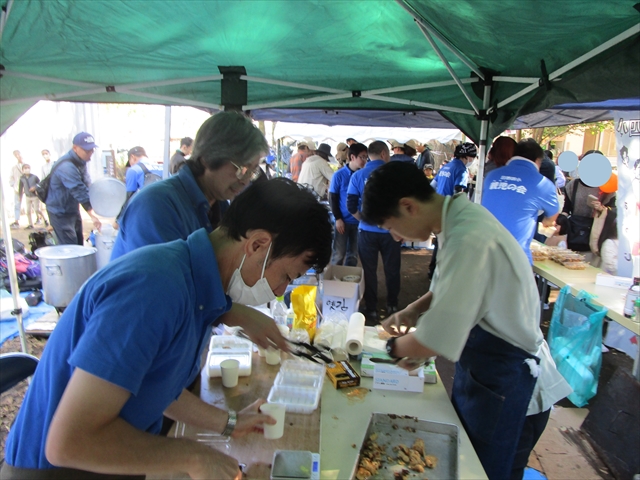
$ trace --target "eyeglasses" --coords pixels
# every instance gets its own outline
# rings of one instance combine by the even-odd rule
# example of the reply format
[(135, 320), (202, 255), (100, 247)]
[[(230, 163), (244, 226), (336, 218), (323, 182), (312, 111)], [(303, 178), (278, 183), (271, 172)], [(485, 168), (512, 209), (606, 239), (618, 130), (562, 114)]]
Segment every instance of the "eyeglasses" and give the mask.
[(230, 162), (236, 169), (235, 175), (238, 180), (243, 180), (250, 179), (250, 181), (254, 181), (259, 177), (260, 173), (260, 167), (259, 165), (253, 168), (246, 166), (237, 166), (234, 162)]
[(361, 155), (357, 156), (357, 158), (366, 162), (368, 159), (368, 155)]

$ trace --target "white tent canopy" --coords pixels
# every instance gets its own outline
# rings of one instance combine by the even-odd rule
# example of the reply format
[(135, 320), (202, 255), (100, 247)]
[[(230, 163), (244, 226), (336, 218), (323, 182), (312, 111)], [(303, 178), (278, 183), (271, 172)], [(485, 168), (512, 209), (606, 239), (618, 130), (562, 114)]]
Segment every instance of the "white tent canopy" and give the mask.
[(443, 144), (453, 140), (462, 141), (462, 132), (457, 129), (421, 128), (376, 127), (336, 125), (332, 126), (312, 124), (277, 122), (274, 131), (274, 138), (281, 138), (288, 137), (295, 140), (312, 139), (318, 143), (335, 143), (344, 142), (348, 138), (353, 138), (362, 143), (368, 143), (369, 141), (394, 139), (400, 142), (406, 142), (412, 138), (424, 144), (430, 140), (436, 140)]

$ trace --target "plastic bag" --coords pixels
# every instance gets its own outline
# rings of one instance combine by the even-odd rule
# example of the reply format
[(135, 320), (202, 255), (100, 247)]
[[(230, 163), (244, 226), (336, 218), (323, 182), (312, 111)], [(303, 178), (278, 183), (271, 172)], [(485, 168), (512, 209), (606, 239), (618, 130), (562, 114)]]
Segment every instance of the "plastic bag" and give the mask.
[(590, 300), (592, 296), (581, 290), (576, 297), (570, 293), (570, 286), (566, 286), (561, 289), (555, 304), (547, 339), (552, 356), (559, 371), (574, 390), (567, 398), (578, 407), (584, 406), (596, 393), (602, 361), (601, 345), (603, 320), (607, 312), (606, 308), (593, 305)]
[(291, 294), (291, 303), (295, 317), (293, 321), (292, 329), (305, 329), (309, 334), (309, 339), (313, 340), (316, 331), (317, 321), (317, 310), (315, 302), (317, 290), (317, 286), (304, 285), (300, 285), (293, 290)]

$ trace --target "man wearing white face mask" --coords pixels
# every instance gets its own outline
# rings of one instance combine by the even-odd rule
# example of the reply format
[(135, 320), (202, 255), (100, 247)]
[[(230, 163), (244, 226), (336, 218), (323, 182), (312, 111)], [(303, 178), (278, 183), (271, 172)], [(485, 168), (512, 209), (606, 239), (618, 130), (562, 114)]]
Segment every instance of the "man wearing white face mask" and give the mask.
[[(288, 284), (311, 268), (324, 269), (331, 257), (332, 232), (328, 209), (316, 201), (313, 194), (282, 177), (252, 186), (237, 197), (217, 229), (209, 234), (202, 228), (183, 240), (144, 247), (108, 264), (88, 280), (65, 311), (52, 334), (7, 441), (1, 478), (31, 478), (47, 469), (60, 478), (93, 478), (89, 472), (120, 475), (129, 478), (187, 472), (191, 478), (241, 478), (237, 460), (195, 441), (158, 436), (163, 414), (203, 429), (237, 437), (248, 434), (273, 420), (257, 411), (264, 400), (257, 400), (236, 414), (209, 405), (185, 389), (200, 373), (200, 361), (211, 327), (227, 321), (233, 300), (258, 305), (283, 294)], [(269, 339), (286, 349), (283, 337)], [(259, 343), (267, 347), (266, 337)]]

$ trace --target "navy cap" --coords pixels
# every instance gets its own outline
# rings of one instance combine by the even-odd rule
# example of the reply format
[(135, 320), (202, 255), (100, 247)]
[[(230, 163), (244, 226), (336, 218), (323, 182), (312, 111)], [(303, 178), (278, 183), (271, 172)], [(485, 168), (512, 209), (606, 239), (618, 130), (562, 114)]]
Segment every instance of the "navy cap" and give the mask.
[(95, 143), (94, 137), (90, 134), (86, 132), (79, 132), (73, 139), (73, 145), (79, 146), (85, 150), (91, 150), (98, 147)]

